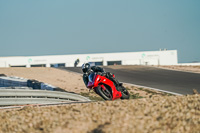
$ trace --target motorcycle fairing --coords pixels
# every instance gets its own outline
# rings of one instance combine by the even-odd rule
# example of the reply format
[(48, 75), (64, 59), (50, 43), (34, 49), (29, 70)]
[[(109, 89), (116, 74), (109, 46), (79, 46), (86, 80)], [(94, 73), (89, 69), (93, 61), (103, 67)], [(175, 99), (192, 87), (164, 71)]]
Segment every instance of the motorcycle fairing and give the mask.
[(104, 88), (103, 85), (104, 87), (103, 83), (104, 84), (105, 84), (111, 87), (112, 91), (113, 98), (111, 99), (114, 100), (120, 98), (121, 98), (122, 95), (120, 91), (117, 91), (117, 90), (113, 82), (105, 77), (104, 76), (96, 75), (96, 78), (93, 79), (94, 88), (97, 87), (101, 82), (103, 86), (102, 87), (104, 90), (105, 86)]

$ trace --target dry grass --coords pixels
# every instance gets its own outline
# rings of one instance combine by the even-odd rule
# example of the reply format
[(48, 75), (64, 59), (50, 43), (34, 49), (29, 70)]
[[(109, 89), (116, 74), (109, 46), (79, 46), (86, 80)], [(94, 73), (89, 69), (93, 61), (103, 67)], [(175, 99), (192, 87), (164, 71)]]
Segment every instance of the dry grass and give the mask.
[(191, 95), (189, 96), (154, 96), (151, 98), (140, 99), (134, 100), (119, 100), (115, 101), (99, 102), (82, 104), (68, 105), (57, 106), (39, 107), (26, 107), (19, 109), (0, 110), (0, 132), (15, 132), (19, 133), (26, 132), (42, 132), (46, 133), (53, 132), (57, 133), (68, 132), (84, 133), (89, 132), (98, 132), (100, 133), (105, 132), (109, 133), (111, 132), (120, 133), (124, 132), (128, 133), (159, 132), (164, 132), (197, 133), (200, 131), (200, 95)]

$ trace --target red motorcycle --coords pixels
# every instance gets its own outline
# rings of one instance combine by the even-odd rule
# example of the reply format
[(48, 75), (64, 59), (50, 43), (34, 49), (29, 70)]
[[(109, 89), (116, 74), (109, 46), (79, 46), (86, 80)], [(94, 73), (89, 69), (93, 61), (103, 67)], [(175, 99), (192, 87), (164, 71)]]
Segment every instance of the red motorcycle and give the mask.
[[(112, 81), (106, 77), (106, 75), (102, 76), (104, 75), (99, 74), (94, 72), (95, 73), (91, 73), (88, 77), (89, 81), (87, 87), (87, 88), (92, 89), (105, 100), (113, 100), (121, 98), (122, 99), (129, 99), (130, 96), (129, 93), (125, 87), (124, 88), (121, 82), (120, 84), (116, 89), (116, 87)], [(114, 73), (112, 76), (115, 77)]]

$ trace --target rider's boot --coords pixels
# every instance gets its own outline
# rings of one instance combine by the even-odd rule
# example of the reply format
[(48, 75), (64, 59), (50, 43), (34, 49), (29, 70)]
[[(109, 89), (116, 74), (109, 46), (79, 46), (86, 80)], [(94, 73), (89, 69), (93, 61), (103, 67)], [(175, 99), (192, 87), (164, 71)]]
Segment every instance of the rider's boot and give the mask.
[(112, 80), (117, 90), (117, 91), (121, 91), (120, 88), (122, 87), (119, 87), (123, 84), (119, 83), (119, 81), (114, 78), (111, 73), (107, 72), (107, 77)]
[(118, 91), (121, 91), (121, 86), (120, 88), (121, 84), (122, 83), (119, 83), (114, 77), (113, 80), (115, 86)]
[[(117, 90), (120, 91), (122, 91), (123, 87), (122, 88), (123, 83), (118, 82), (115, 78), (115, 81), (113, 81)], [(116, 81), (117, 81), (117, 82), (116, 83)]]

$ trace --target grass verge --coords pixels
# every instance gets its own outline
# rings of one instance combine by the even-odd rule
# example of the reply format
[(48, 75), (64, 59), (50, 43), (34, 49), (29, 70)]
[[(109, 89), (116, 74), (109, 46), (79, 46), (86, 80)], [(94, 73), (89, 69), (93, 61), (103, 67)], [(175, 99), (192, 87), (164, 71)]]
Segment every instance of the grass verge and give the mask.
[[(97, 96), (93, 96), (95, 95), (95, 93), (94, 92), (90, 92), (86, 93), (81, 92), (80, 95), (85, 96), (83, 97), (87, 97), (91, 100), (96, 101), (104, 101), (104, 99), (97, 95), (96, 93)], [(91, 96), (91, 94), (92, 94), (92, 95)], [(94, 95), (93, 95), (93, 94), (94, 94)]]

